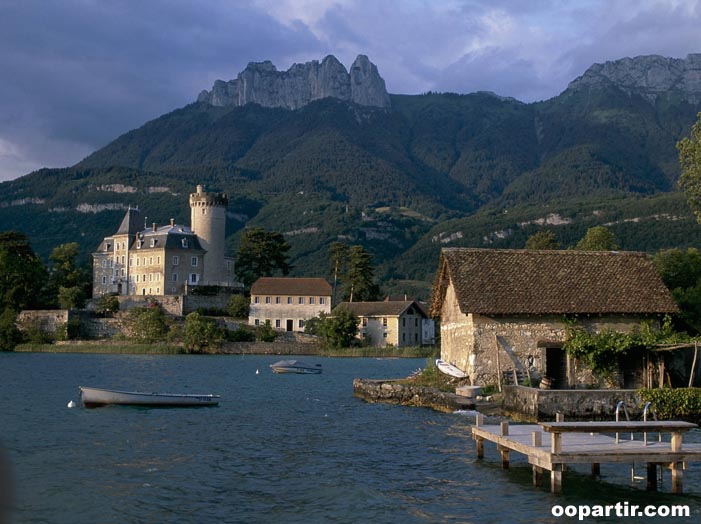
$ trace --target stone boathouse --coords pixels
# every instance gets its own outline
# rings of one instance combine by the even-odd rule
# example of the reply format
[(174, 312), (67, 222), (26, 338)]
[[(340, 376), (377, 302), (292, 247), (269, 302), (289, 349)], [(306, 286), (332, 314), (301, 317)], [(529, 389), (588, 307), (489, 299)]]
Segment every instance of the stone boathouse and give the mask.
[[(506, 369), (532, 370), (534, 374), (552, 378), (553, 387), (563, 389), (597, 384), (593, 376), (578, 367), (562, 348), (566, 336), (564, 320), (573, 318), (588, 331), (595, 332), (605, 329), (629, 332), (645, 320), (659, 321), (663, 315), (677, 312), (678, 308), (647, 255), (633, 252), (602, 252), (449, 248), (442, 250), (433, 289), (430, 313), (432, 317), (440, 317), (441, 358), (454, 364), (468, 374), (474, 385), (497, 384)], [(636, 387), (636, 371), (621, 371), (621, 386)]]

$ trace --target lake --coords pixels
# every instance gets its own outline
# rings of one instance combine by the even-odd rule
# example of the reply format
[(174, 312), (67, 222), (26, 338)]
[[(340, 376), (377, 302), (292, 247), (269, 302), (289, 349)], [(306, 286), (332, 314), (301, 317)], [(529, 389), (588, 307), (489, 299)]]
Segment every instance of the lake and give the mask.
[[(12, 462), (17, 493), (13, 524), (181, 523), (424, 523), (559, 522), (573, 519), (552, 517), (552, 505), (609, 504), (689, 504), (692, 514), (689, 519), (647, 519), (643, 522), (699, 522), (701, 518), (701, 465), (693, 464), (685, 473), (685, 496), (669, 495), (671, 480), (667, 471), (661, 493), (646, 493), (644, 480), (631, 485), (629, 465), (602, 465), (603, 482), (591, 479), (584, 468), (564, 473), (564, 495), (552, 495), (546, 487), (531, 486), (531, 469), (523, 457), (512, 453), (510, 471), (503, 471), (494, 445), (485, 444), (486, 458), (478, 462), (470, 435), (471, 413), (442, 414), (428, 409), (366, 403), (353, 397), (352, 378), (399, 378), (426, 364), (423, 359), (392, 359), (304, 357), (305, 361), (323, 364), (322, 375), (273, 375), (268, 366), (280, 356), (179, 356), (0, 353), (0, 443)], [(219, 407), (158, 409), (115, 406), (95, 409), (67, 408), (69, 400), (79, 401), (78, 385), (131, 390), (221, 394)], [(693, 431), (688, 440), (701, 441), (701, 432)], [(596, 522), (626, 522), (614, 517)]]

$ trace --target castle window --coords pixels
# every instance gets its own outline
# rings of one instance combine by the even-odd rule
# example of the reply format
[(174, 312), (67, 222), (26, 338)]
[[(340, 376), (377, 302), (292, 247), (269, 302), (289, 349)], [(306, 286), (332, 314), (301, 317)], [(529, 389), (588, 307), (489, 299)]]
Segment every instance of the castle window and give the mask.
[(106, 259), (102, 261), (102, 266), (103, 268), (107, 268), (107, 262), (108, 262)]
[(140, 260), (137, 256), (136, 261), (136, 266), (139, 266), (140, 264)]
[(160, 273), (157, 273), (156, 276), (156, 281), (159, 282), (160, 282)]
[(153, 274), (151, 273), (149, 273), (149, 282), (152, 282), (153, 280)]
[(161, 258), (159, 255), (157, 258), (157, 263), (160, 267), (161, 262)]
[(110, 249), (111, 245), (108, 243), (105, 244), (105, 249), (103, 250), (108, 251)]
[(106, 276), (103, 276), (102, 279), (102, 283), (103, 285), (106, 284)]
[(198, 280), (198, 274), (194, 273), (193, 272), (190, 276), (190, 283), (193, 284), (197, 284)]
[(138, 283), (140, 279), (140, 275), (137, 274), (136, 277), (136, 282)]
[(149, 257), (149, 265), (153, 265), (153, 257)]
[(160, 289), (158, 286), (156, 289), (156, 294), (160, 294)]
[(150, 247), (155, 247), (157, 241), (155, 240), (157, 239), (151, 239), (150, 243)]
[(141, 248), (143, 244), (143, 240), (138, 240), (137, 243), (137, 249), (141, 249)]
[(121, 262), (123, 266), (125, 263), (125, 257), (123, 254), (121, 257)]
[(130, 258), (129, 261), (129, 266), (130, 268), (133, 264), (133, 259)]
[(202, 215), (206, 215), (206, 208), (202, 208)]
[(176, 292), (176, 288), (174, 287), (172, 287), (171, 290), (172, 293), (175, 293)]
[(198, 258), (196, 257), (191, 257), (191, 265), (192, 267), (196, 267), (198, 264)]
[(125, 275), (125, 270), (123, 267), (121, 270), (121, 276), (124, 277)]
[(147, 260), (145, 256), (143, 259), (143, 265), (146, 266), (147, 264), (146, 260)]
[(172, 264), (175, 266), (179, 265), (179, 257), (177, 256), (173, 256), (173, 259)]
[(188, 248), (188, 239), (184, 238), (181, 240), (181, 244), (183, 248)]

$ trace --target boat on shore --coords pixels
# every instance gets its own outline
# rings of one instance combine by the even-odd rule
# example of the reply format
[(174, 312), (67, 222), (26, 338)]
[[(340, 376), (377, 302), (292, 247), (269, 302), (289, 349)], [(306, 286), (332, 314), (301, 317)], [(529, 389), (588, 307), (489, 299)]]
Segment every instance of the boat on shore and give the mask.
[(466, 378), (468, 375), (464, 372), (454, 365), (448, 362), (444, 361), (440, 359), (436, 359), (436, 365), (439, 370), (443, 373), (451, 376), (457, 378)]
[(85, 408), (112, 405), (126, 405), (168, 407), (180, 407), (213, 406), (219, 403), (220, 396), (211, 394), (183, 394), (161, 393), (135, 392), (114, 390), (79, 386), (81, 400)]
[(283, 373), (310, 374), (319, 374), (323, 371), (320, 364), (313, 365), (297, 360), (282, 360), (270, 365), (270, 367), (274, 373), (282, 374)]

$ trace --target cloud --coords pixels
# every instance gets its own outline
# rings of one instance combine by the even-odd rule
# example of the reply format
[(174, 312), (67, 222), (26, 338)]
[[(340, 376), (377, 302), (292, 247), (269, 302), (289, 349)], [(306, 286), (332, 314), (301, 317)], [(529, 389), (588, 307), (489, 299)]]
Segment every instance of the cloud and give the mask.
[(593, 63), (650, 53), (679, 57), (699, 50), (698, 30), (701, 20), (700, 0), (581, 0), (574, 2), (555, 0), (384, 0), (380, 2), (361, 0), (212, 0), (205, 2), (182, 0), (110, 0), (64, 0), (56, 3), (37, 0), (4, 0), (0, 20), (0, 145), (0, 180), (17, 177), (36, 167), (70, 165), (128, 130), (195, 100), (200, 90), (210, 88), (215, 79), (231, 79), (251, 61), (271, 60), (281, 69), (333, 53), (348, 68), (358, 53), (366, 54), (377, 64), (390, 92), (413, 94), (429, 90), (461, 92), (488, 90), (525, 101), (541, 100), (556, 95)]

